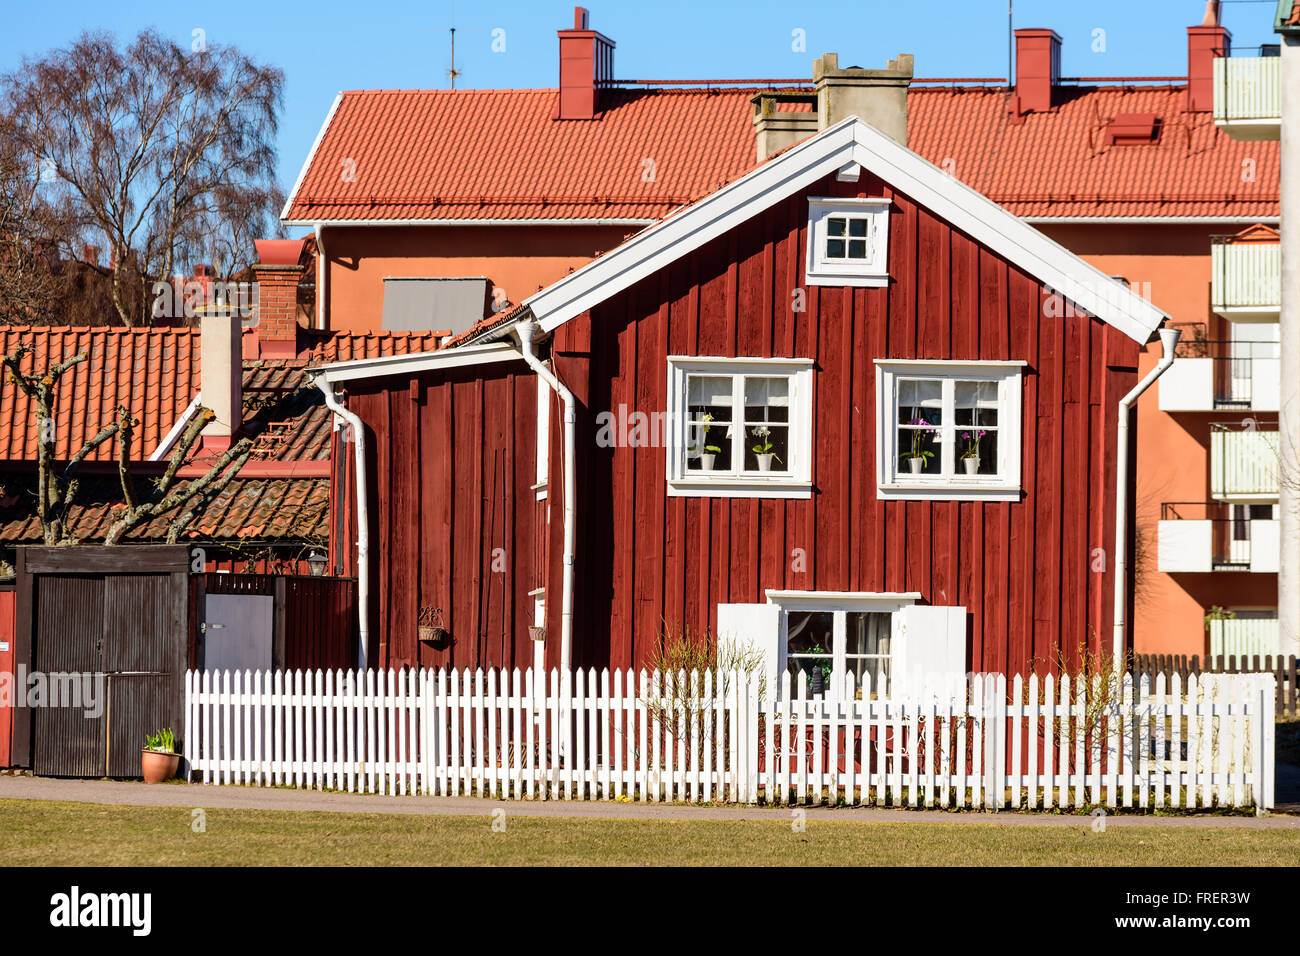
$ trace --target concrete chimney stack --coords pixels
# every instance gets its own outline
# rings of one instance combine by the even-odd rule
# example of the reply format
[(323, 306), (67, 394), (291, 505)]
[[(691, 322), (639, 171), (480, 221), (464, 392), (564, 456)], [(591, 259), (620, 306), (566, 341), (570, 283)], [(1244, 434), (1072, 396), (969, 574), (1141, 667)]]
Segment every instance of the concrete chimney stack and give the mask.
[(214, 448), (227, 448), (242, 425), (242, 323), (236, 309), (205, 308), (200, 317), (201, 339), (200, 343), (201, 363), (201, 404), (214, 412), (214, 418), (202, 432), (204, 444)]
[(914, 57), (910, 54), (901, 54), (883, 69), (866, 69), (858, 67), (839, 68), (837, 53), (826, 53), (814, 61), (813, 77), (817, 93), (818, 130), (825, 129), (853, 115), (903, 144), (907, 145), (907, 90), (912, 80)]

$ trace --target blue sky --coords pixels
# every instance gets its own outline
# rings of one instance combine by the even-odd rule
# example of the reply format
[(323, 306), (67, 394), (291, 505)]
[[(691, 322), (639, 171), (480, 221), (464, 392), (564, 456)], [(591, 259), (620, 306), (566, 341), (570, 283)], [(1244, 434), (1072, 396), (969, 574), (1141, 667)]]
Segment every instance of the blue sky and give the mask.
[[(290, 187), (336, 92), (341, 89), (446, 87), (453, 4), (444, 0), (316, 0), (312, 3), (225, 0), (221, 2), (68, 0), (50, 5), (22, 0), (0, 0), (0, 72), (18, 69), (23, 57), (68, 44), (84, 29), (107, 29), (124, 38), (149, 25), (189, 46), (195, 30), (204, 30), (209, 43), (231, 43), (286, 72), (286, 99), (279, 140), (281, 181)], [(810, 76), (812, 57), (823, 51), (838, 51), (842, 65), (878, 66), (899, 52), (915, 53), (917, 76), (1006, 76), (1007, 0), (858, 0), (796, 3), (755, 0), (667, 0), (634, 3), (591, 0), (591, 25), (616, 41), (615, 75), (634, 79)], [(1070, 76), (1185, 74), (1186, 26), (1201, 22), (1204, 0), (1095, 0), (1083, 5), (1054, 0), (1015, 0), (1016, 27), (1051, 27), (1063, 36), (1063, 74)], [(573, 2), (462, 2), (454, 7), (460, 87), (497, 88), (551, 87), (558, 81), (556, 29), (572, 25)], [(1274, 0), (1226, 0), (1223, 17), (1237, 50), (1270, 42)], [(792, 50), (794, 30), (805, 31), (806, 52)], [(492, 51), (496, 30), (504, 31), (504, 52)]]

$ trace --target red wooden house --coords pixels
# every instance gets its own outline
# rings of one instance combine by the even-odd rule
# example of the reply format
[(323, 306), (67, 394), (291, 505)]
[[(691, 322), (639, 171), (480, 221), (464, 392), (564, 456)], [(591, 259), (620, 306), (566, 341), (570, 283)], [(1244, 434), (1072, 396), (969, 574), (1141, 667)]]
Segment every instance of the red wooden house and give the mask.
[[(358, 538), (366, 551), (371, 665), (530, 666), (539, 643), (548, 665), (628, 667), (643, 664), (666, 632), (689, 630), (756, 642), (774, 669), (823, 667), (862, 672), (968, 669), (1023, 671), (1085, 644), (1107, 649), (1112, 615), (1118, 401), (1135, 384), (1139, 350), (1166, 318), (1151, 304), (873, 127), (851, 117), (792, 147), (435, 352), (325, 365), (319, 373), (340, 398), (354, 463), (334, 499), (347, 510), (334, 561), (356, 572)], [(438, 609), (451, 638), (443, 647), (418, 641), (417, 618), (421, 607)]]

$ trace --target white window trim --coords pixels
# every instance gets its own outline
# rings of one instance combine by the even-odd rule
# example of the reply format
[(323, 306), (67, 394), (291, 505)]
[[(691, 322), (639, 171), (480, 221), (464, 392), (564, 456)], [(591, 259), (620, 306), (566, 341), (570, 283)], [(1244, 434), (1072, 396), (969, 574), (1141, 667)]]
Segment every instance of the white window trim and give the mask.
[[(878, 500), (952, 500), (1019, 501), (1022, 495), (1021, 479), (1023, 395), (1023, 361), (905, 360), (876, 359), (876, 429)], [(897, 380), (899, 376), (991, 381), (999, 383), (999, 417), (998, 421), (1000, 468), (997, 476), (973, 476), (961, 474), (922, 477), (903, 474), (898, 465), (896, 414)], [(943, 445), (943, 454), (955, 454), (955, 440)], [(945, 426), (953, 435), (958, 430), (954, 421)]]
[[(883, 197), (864, 198), (810, 198), (805, 276), (806, 284), (816, 286), (884, 287), (889, 283), (888, 262), (888, 241), (889, 209), (893, 201)], [(862, 265), (856, 265), (850, 260), (825, 260), (821, 252), (825, 243), (826, 220), (837, 213), (860, 215), (864, 212), (873, 213), (871, 217), (879, 231), (879, 254), (876, 260), (863, 260)]]
[[(671, 497), (784, 498), (789, 499), (811, 498), (812, 491), (813, 359), (688, 356), (667, 356), (667, 384), (669, 432), (666, 459), (666, 494)], [(789, 472), (773, 476), (753, 473), (741, 475), (717, 475), (687, 471), (685, 419), (687, 375), (692, 374), (743, 375), (768, 375), (789, 374), (791, 378), (789, 414), (790, 432), (788, 447), (790, 462)]]
[[(847, 612), (872, 612), (893, 614), (902, 608), (916, 604), (923, 596), (918, 592), (849, 592), (778, 590), (769, 589), (764, 592), (768, 603), (781, 607), (780, 627), (777, 645), (776, 678), (780, 682), (788, 666), (788, 612), (811, 611), (829, 612), (833, 614), (832, 676), (846, 674), (845, 653)], [(838, 696), (842, 680), (832, 680), (825, 696), (830, 697)], [(782, 688), (780, 684), (772, 690), (779, 694)], [(891, 650), (891, 660), (895, 653)]]

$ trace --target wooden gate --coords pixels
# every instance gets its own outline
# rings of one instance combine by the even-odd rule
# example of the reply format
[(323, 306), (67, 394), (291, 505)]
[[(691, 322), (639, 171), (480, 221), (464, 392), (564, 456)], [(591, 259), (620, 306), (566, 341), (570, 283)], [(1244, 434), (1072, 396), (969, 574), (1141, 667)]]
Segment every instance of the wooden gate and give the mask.
[(12, 584), (0, 585), (0, 680), (6, 679), (4, 675), (9, 675), (9, 694), (0, 693), (0, 769), (11, 766), (11, 749), (13, 709), (16, 702), (14, 697), (16, 693), (15, 678), (14, 630), (15, 592)]
[(70, 548), (21, 548), (17, 557), (17, 659), (30, 661), (33, 672), (45, 676), (48, 694), (58, 685), (64, 697), (55, 704), (17, 710), (14, 731), (14, 762), (42, 775), (140, 777), (140, 753), (146, 733), (169, 726), (177, 733), (178, 750), (183, 723), (183, 676), (187, 663), (189, 558), (185, 546), (80, 547)]

